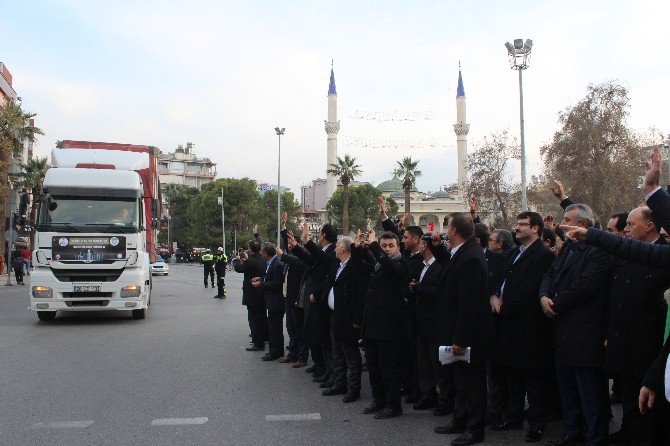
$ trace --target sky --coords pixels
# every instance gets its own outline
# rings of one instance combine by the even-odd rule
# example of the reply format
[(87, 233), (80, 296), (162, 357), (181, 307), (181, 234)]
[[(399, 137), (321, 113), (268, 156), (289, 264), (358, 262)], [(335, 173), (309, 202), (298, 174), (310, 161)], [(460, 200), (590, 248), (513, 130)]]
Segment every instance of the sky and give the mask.
[(287, 128), (282, 140), (282, 184), (299, 194), (299, 187), (325, 175), (327, 94), (332, 60), (337, 84), (340, 129), (338, 154), (355, 156), (364, 174), (358, 179), (376, 184), (390, 178), (395, 162), (408, 155), (420, 161), (419, 190), (434, 191), (456, 181), (455, 97), (460, 62), (467, 100), (469, 151), (488, 134), (507, 130), (516, 137), (519, 133), (518, 73), (510, 69), (504, 42), (519, 38), (534, 40), (529, 68), (523, 72), (524, 111), (529, 175), (541, 172), (540, 146), (549, 142), (558, 127), (558, 113), (583, 98), (588, 85), (615, 79), (629, 88), (631, 101), (630, 126), (641, 133), (651, 127), (670, 132), (670, 59), (667, 29), (670, 1), (483, 1), (479, 0), (355, 1), (153, 1), (3, 0), (0, 4), (0, 60), (10, 69), (25, 111), (37, 113), (36, 125), (45, 131), (36, 144), (37, 155), (46, 157), (59, 139), (75, 139), (152, 145), (171, 152), (180, 144), (193, 142), (196, 154), (216, 161), (218, 177), (250, 177), (262, 182), (277, 183), (277, 126)]

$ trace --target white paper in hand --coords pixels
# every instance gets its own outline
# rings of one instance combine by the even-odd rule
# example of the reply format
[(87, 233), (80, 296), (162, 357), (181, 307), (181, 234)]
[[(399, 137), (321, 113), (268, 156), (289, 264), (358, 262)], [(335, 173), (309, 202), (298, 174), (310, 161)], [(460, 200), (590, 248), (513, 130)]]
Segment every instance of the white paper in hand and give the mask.
[(465, 348), (464, 354), (460, 356), (455, 356), (453, 353), (453, 346), (439, 346), (439, 350), (438, 355), (439, 360), (443, 365), (447, 365), (457, 361), (464, 361), (470, 363), (471, 348), (469, 347)]

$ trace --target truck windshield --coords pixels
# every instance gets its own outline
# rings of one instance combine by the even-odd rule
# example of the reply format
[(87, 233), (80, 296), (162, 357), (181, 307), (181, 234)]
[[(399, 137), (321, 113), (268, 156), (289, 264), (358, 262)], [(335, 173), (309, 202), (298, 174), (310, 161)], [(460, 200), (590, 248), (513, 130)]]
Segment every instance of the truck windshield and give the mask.
[(37, 231), (84, 232), (117, 232), (128, 233), (137, 232), (139, 225), (139, 201), (135, 198), (105, 197), (75, 196), (54, 196), (48, 195), (41, 202), (37, 222)]

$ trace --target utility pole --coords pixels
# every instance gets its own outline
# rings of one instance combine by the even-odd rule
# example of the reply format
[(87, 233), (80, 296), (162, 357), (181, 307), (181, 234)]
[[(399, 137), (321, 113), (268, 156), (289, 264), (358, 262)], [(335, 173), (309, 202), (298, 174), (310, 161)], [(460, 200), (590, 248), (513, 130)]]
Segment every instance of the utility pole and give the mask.
[(280, 182), (281, 174), (281, 137), (285, 132), (285, 128), (276, 127), (275, 131), (278, 137), (278, 170), (277, 191), (278, 195), (277, 204), (277, 247), (281, 246), (280, 245), (281, 235), (281, 186)]
[(13, 286), (12, 282), (11, 284), (12, 247), (14, 236), (13, 232), (14, 222), (14, 217), (13, 219), (15, 205), (14, 200), (14, 192), (10, 187), (7, 203), (7, 207), (9, 218), (9, 237), (7, 255), (7, 280), (4, 286)]
[(223, 185), (221, 188), (221, 235), (223, 238), (223, 252), (226, 252), (226, 233), (225, 214), (223, 211)]

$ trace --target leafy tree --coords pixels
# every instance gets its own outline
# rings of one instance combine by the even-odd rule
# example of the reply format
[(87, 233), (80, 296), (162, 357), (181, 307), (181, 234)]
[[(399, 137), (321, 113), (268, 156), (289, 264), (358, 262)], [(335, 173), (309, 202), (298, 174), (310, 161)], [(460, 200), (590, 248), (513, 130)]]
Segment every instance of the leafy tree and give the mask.
[(406, 157), (399, 161), (396, 162), (396, 167), (393, 172), (394, 176), (398, 177), (403, 179), (404, 201), (404, 212), (408, 214), (410, 213), (410, 193), (412, 188), (415, 184), (417, 178), (421, 176), (422, 172), (417, 169), (419, 161), (413, 161), (410, 157)]
[[(369, 184), (365, 184), (358, 186), (351, 186), (349, 189), (350, 196), (349, 209), (350, 226), (353, 231), (359, 229), (364, 230), (372, 226), (378, 231), (382, 230), (379, 218), (379, 208), (377, 203), (377, 199), (381, 194), (381, 190)], [(343, 215), (344, 197), (344, 193), (343, 189), (337, 189), (327, 204), (328, 217), (334, 224), (339, 225)], [(398, 211), (398, 204), (390, 197), (386, 199), (389, 215), (395, 215)]]
[[(191, 200), (188, 206), (188, 215), (191, 220), (188, 231), (188, 239), (194, 246), (216, 248), (222, 244), (221, 208), (218, 204), (218, 199), (221, 195), (221, 190), (223, 186), (225, 221), (227, 230), (233, 227), (243, 231), (243, 236), (251, 236), (250, 232), (258, 213), (258, 194), (256, 182), (248, 178), (236, 179), (226, 178), (204, 185), (200, 193)], [(232, 244), (230, 237), (226, 237), (227, 250)]]
[[(0, 106), (0, 215), (4, 216), (6, 213), (6, 199), (9, 183), (9, 176), (8, 172), (12, 157), (21, 153), (25, 144), (29, 142), (34, 142), (37, 135), (43, 135), (42, 130), (36, 127), (31, 123), (31, 119), (36, 116), (34, 113), (24, 112), (19, 104), (9, 101)], [(4, 234), (5, 230), (5, 219), (0, 217), (0, 234)]]
[(164, 195), (168, 204), (168, 217), (170, 221), (170, 229), (169, 234), (170, 238), (168, 241), (168, 230), (161, 231), (159, 235), (159, 240), (171, 247), (173, 241), (176, 241), (179, 247), (188, 251), (191, 245), (189, 237), (189, 231), (192, 221), (188, 213), (190, 203), (196, 198), (199, 192), (197, 188), (179, 184), (168, 184), (165, 189)]
[(494, 133), (484, 138), (480, 144), (475, 145), (475, 149), (468, 157), (468, 182), (466, 186), (469, 195), (478, 197), (480, 214), (488, 217), (495, 226), (508, 228), (520, 207), (519, 189), (513, 180), (509, 161), (519, 157), (519, 148), (515, 139), (506, 130), (499, 133)]
[[(32, 158), (25, 164), (21, 164), (21, 173), (17, 174), (18, 186), (25, 189), (31, 193), (32, 197), (31, 207), (29, 217), (29, 221), (34, 225), (39, 200), (41, 197), (41, 191), (44, 178), (47, 171), (50, 167), (47, 156), (43, 158)], [(34, 246), (34, 232), (30, 233), (30, 246)]]
[(345, 234), (349, 234), (349, 185), (354, 178), (362, 173), (359, 165), (355, 164), (357, 158), (351, 157), (346, 153), (344, 159), (337, 157), (337, 162), (330, 165), (328, 173), (339, 177), (343, 187), (342, 225), (344, 235)]
[[(259, 230), (259, 234), (266, 240), (273, 242), (277, 240), (277, 190), (269, 190), (258, 198), (258, 212), (255, 224), (258, 224)], [(287, 213), (287, 228), (297, 234), (298, 228), (295, 222), (301, 214), (300, 207), (294, 196), (293, 192), (285, 191), (281, 195), (281, 211)]]
[(541, 148), (547, 176), (558, 179), (571, 189), (570, 195), (573, 201), (587, 203), (599, 217), (605, 218), (614, 213), (631, 209), (639, 204), (641, 195), (639, 188), (645, 154), (634, 133), (627, 125), (630, 106), (628, 89), (612, 80), (598, 85), (588, 85), (586, 96), (573, 106), (567, 108), (559, 114), (559, 123), (561, 127), (553, 136), (552, 142)]

